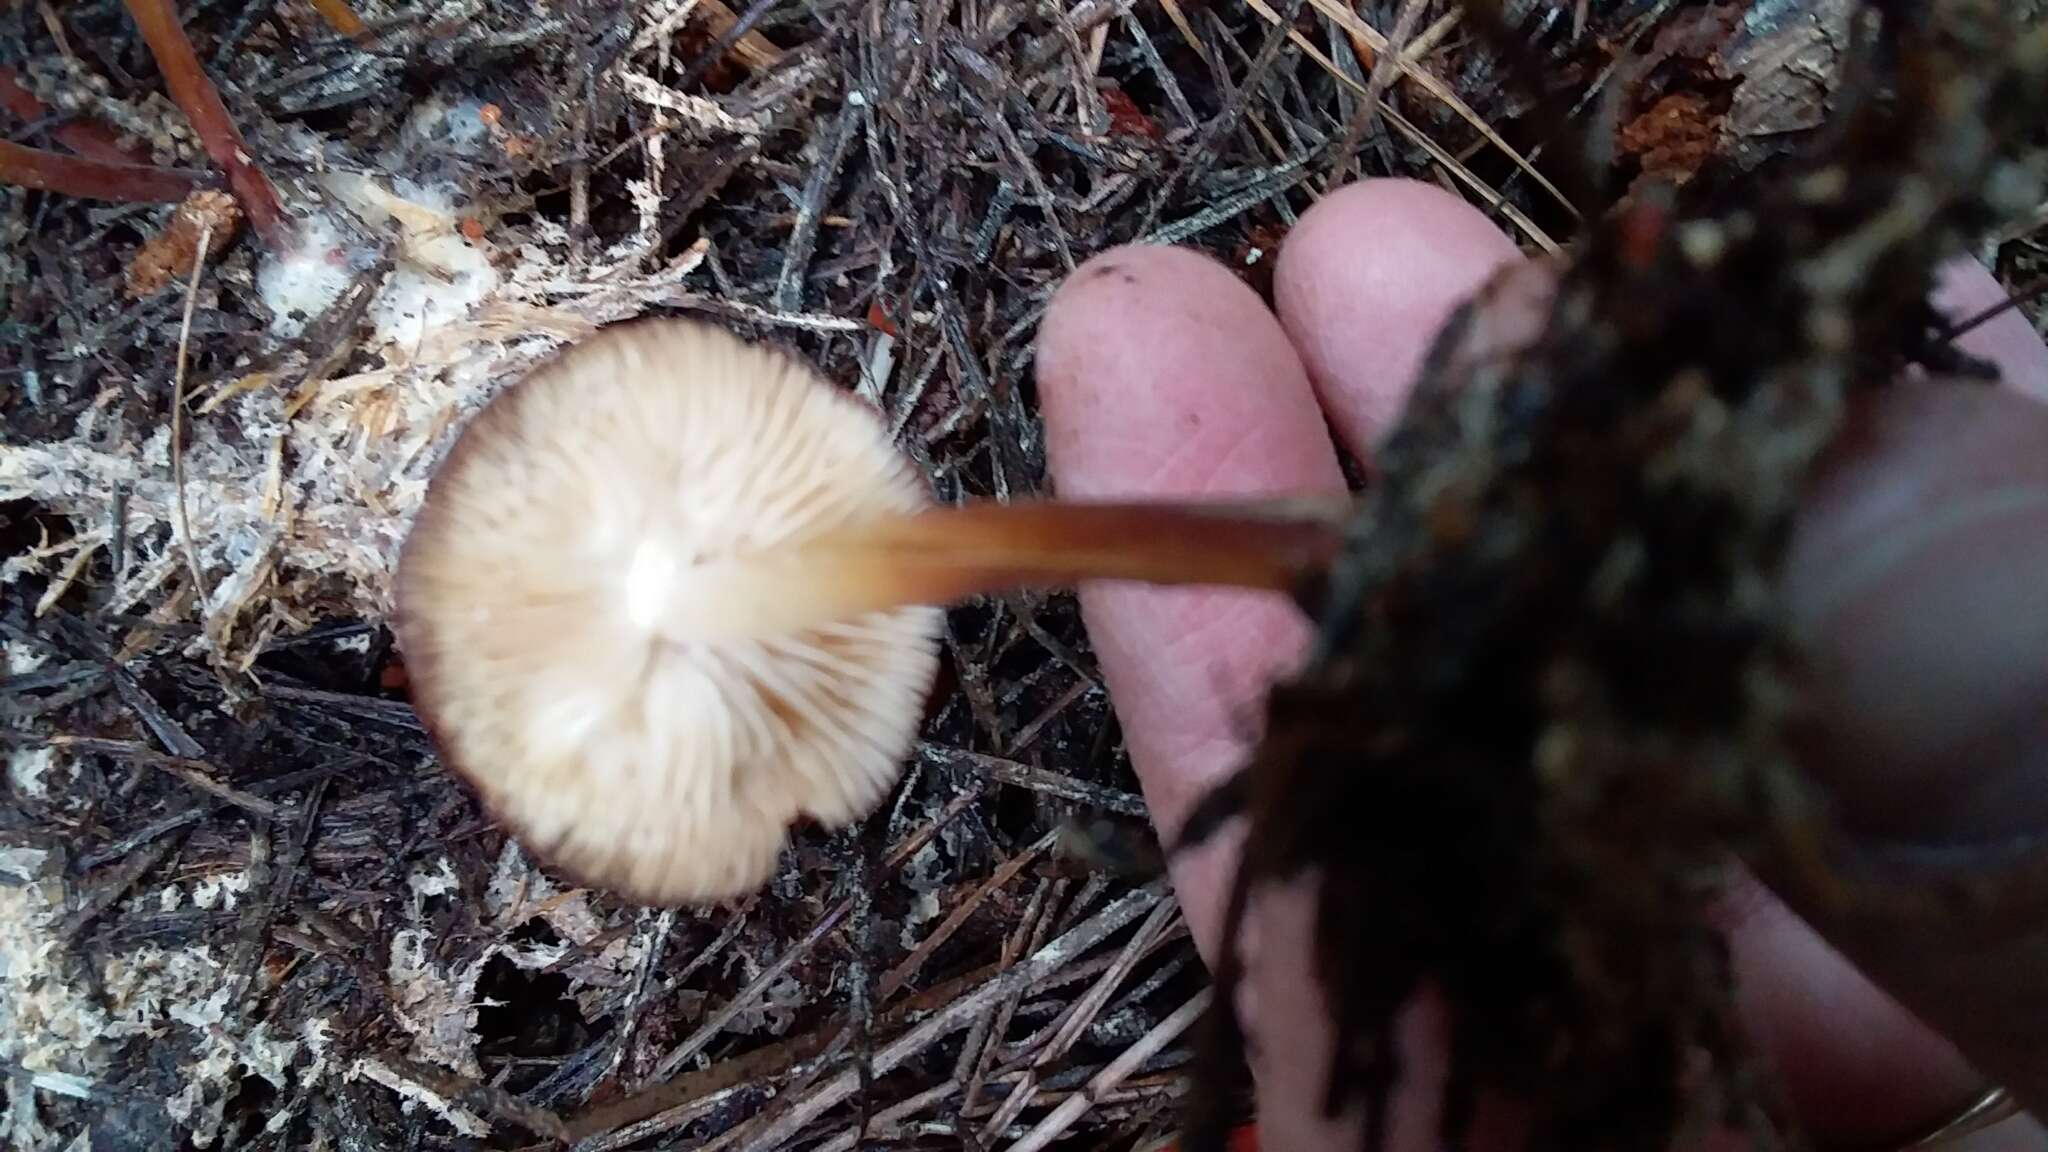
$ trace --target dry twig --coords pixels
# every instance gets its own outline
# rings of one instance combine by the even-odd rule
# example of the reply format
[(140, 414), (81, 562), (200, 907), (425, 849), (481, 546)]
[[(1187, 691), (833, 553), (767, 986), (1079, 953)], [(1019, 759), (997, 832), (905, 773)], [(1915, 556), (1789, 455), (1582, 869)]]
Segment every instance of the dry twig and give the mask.
[[(147, 151), (126, 146), (118, 134), (105, 125), (87, 119), (65, 117), (48, 130), (57, 141), (80, 156), (110, 164), (150, 165)], [(0, 105), (26, 125), (40, 125), (54, 114), (26, 87), (20, 83), (19, 74), (12, 68), (0, 66)]]
[(124, 0), (159, 66), (170, 95), (187, 116), (211, 159), (220, 167), (252, 227), (273, 252), (286, 252), (294, 248), (295, 231), (270, 181), (252, 159), (214, 84), (207, 76), (170, 0)]
[(177, 203), (211, 181), (210, 175), (204, 173), (62, 154), (0, 140), (0, 182), (25, 188), (101, 200)]

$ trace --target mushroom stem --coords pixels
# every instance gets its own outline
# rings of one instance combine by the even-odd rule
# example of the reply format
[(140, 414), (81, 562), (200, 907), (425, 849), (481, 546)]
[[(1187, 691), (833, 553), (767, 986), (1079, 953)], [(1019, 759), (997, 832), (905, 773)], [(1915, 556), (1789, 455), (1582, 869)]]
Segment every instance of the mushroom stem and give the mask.
[(975, 503), (859, 523), (724, 563), (647, 569), (628, 576), (643, 594), (634, 597), (662, 633), (680, 642), (778, 635), (901, 607), (947, 605), (969, 597), (1031, 587), (1054, 587), (1092, 581), (1127, 581), (1158, 585), (1199, 585), (1293, 592), (1334, 557), (1353, 502), (1344, 498), (1285, 498), (1244, 503), (1031, 501), (1011, 504)]

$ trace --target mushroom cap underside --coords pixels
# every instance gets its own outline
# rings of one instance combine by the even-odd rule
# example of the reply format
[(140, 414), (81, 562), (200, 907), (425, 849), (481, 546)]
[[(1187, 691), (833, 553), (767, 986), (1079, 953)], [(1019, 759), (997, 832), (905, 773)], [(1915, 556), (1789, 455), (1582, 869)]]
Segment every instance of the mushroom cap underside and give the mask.
[(664, 626), (661, 603), (688, 569), (723, 564), (866, 519), (918, 511), (930, 502), (921, 476), (889, 442), (878, 415), (792, 358), (694, 321), (642, 321), (608, 330), (561, 355), (490, 402), (464, 430), (434, 479), (399, 560), (395, 631), (414, 683), (415, 702), (448, 764), (529, 851), (579, 881), (653, 904), (697, 903), (739, 896), (771, 878), (790, 825), (806, 817), (836, 827), (871, 811), (896, 780), (917, 730), (936, 667), (940, 608), (909, 606), (781, 635), (697, 640)]

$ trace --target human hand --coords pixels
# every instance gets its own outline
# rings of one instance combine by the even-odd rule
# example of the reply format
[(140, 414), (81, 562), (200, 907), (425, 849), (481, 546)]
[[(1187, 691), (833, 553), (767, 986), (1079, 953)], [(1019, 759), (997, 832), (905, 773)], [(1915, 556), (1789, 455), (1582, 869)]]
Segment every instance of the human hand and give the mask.
[[(2048, 481), (2048, 347), (2011, 312), (1963, 337), (1964, 349), (2001, 364), (2007, 384), (1980, 390), (1905, 384), (1859, 409), (1805, 510), (1784, 587), (1821, 689), (1827, 752), (1810, 763), (1859, 834), (1891, 842), (1966, 843), (2048, 829)], [(1055, 485), (1068, 498), (1228, 496), (1342, 491), (1332, 437), (1363, 459), (1396, 418), (1437, 328), (1459, 303), (1499, 273), (1505, 288), (1478, 328), (1480, 344), (1502, 348), (1529, 331), (1547, 277), (1475, 210), (1430, 186), (1391, 179), (1345, 188), (1314, 207), (1290, 234), (1275, 270), (1276, 315), (1224, 268), (1183, 249), (1124, 248), (1090, 259), (1057, 294), (1039, 335), (1038, 382)], [(1744, 879), (1725, 903), (1744, 1021), (1808, 1134), (1823, 1147), (1876, 1147), (1927, 1128), (1985, 1090), (1984, 1068), (2025, 1100), (2048, 1099), (2048, 943), (1964, 956), (1939, 939), (1856, 940), (1851, 951), (1886, 982), (1882, 989), (1762, 887)], [(1301, 657), (1309, 631), (1293, 608), (1266, 594), (1105, 585), (1082, 587), (1082, 609), (1155, 822), (1170, 840), (1192, 803), (1243, 761), (1262, 690)], [(1360, 1118), (1319, 1115), (1331, 1031), (1311, 970), (1312, 890), (1265, 890), (1247, 917), (1242, 1011), (1256, 1076), (1261, 1144), (1273, 1149), (1357, 1148)], [(1444, 1009), (1422, 996), (1401, 1017), (1402, 1078), (1390, 1119), (1391, 1152), (1432, 1149), (1446, 1064)], [(1213, 962), (1241, 828), (1175, 860), (1172, 878), (1201, 952)], [(1973, 314), (2003, 296), (1981, 267), (1957, 264), (1937, 300), (1952, 317)], [(1513, 1147), (1513, 1106), (1483, 1105), (1472, 1147), (1487, 1152)], [(2040, 1146), (2042, 1130), (2024, 1117), (1974, 1137), (1970, 1150)]]

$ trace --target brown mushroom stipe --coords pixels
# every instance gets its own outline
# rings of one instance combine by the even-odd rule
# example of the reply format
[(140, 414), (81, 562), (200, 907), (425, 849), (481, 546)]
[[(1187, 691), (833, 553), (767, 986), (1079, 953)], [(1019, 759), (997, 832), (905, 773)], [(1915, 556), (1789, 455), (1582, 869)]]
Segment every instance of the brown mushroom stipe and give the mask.
[(935, 507), (917, 470), (889, 442), (879, 416), (796, 360), (695, 321), (642, 321), (609, 330), (568, 351), (489, 404), (463, 432), (436, 477), (399, 560), (395, 628), (419, 709), (447, 761), (528, 849), (579, 881), (653, 904), (705, 903), (749, 892), (771, 878), (789, 827), (805, 817), (836, 828), (869, 813), (899, 776), (935, 673), (942, 605), (977, 594), (1098, 579), (1289, 589), (1336, 551), (1342, 503), (1219, 505), (1022, 503)]

